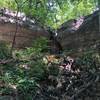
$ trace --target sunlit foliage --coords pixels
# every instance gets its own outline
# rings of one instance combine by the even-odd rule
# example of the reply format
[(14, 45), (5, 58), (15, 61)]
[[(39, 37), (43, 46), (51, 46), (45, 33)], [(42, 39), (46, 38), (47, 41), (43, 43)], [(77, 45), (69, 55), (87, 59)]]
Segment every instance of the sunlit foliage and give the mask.
[(6, 7), (12, 9), (17, 10), (17, 7), (19, 7), (19, 9), (21, 12), (25, 12), (27, 16), (33, 18), (42, 24), (48, 26), (48, 25), (50, 26), (54, 26), (52, 27), (56, 28), (60, 25), (65, 21), (69, 19), (71, 19), (85, 15), (86, 15), (92, 12), (95, 7), (96, 7), (98, 2), (94, 0), (4, 0), (0, 0), (0, 6), (2, 7)]

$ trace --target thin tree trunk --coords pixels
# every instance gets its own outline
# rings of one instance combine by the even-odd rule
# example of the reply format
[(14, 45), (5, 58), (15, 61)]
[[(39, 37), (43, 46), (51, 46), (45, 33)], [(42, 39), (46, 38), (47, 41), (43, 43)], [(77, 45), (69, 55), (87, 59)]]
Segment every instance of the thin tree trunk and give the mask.
[(16, 4), (17, 4), (17, 8), (16, 19), (16, 23), (15, 28), (16, 26), (15, 31), (12, 43), (11, 52), (10, 50), (11, 54), (12, 56), (12, 54), (16, 40), (16, 36), (18, 29), (18, 18), (19, 6), (17, 1), (15, 0)]

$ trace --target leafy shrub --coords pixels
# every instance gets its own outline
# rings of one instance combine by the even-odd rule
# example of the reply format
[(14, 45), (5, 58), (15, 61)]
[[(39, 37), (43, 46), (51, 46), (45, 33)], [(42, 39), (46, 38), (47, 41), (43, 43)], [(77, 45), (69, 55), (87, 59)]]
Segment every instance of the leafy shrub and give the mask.
[[(42, 37), (38, 39), (36, 40), (38, 41), (35, 41), (32, 47), (24, 49), (24, 50), (15, 51), (13, 57), (18, 60), (14, 61), (16, 62), (13, 62), (2, 65), (3, 72), (2, 79), (6, 84), (15, 85), (18, 91), (19, 96), (19, 100), (32, 100), (32, 99), (35, 94), (37, 89), (37, 85), (41, 80), (45, 79), (45, 75), (48, 73), (51, 74), (56, 73), (53, 75), (57, 75), (58, 73), (55, 67), (51, 67), (47, 73), (46, 74), (47, 69), (46, 71), (47, 66), (43, 63), (42, 58), (42, 56), (45, 54), (41, 51), (47, 49), (47, 39)], [(6, 91), (6, 87), (5, 86), (4, 90), (1, 91), (6, 94), (7, 93), (3, 92), (3, 91)], [(3, 53), (5, 54), (8, 50), (7, 51)], [(9, 57), (7, 56), (2, 56), (5, 57)], [(23, 67), (26, 66), (27, 66), (27, 68)], [(35, 61), (34, 59), (35, 57)], [(7, 91), (9, 91), (8, 89)]]
[(30, 76), (34, 79), (36, 80), (40, 80), (44, 78), (45, 74), (45, 68), (46, 68), (44, 64), (43, 65), (42, 61), (36, 61), (38, 62), (30, 63), (30, 67), (29, 76)]
[(76, 62), (80, 67), (81, 65), (81, 68), (88, 70), (92, 69), (90, 70), (94, 71), (96, 71), (94, 70), (98, 68), (100, 63), (98, 58), (96, 56), (94, 52), (92, 52), (88, 53), (90, 52), (86, 53), (82, 55), (77, 59), (76, 58)]
[(2, 87), (0, 90), (0, 94), (4, 95), (2, 94), (6, 95), (10, 95), (14, 94), (14, 90), (12, 88), (6, 87)]
[(45, 37), (41, 37), (36, 40), (34, 42), (32, 47), (27, 47), (26, 49), (17, 51), (18, 50), (15, 50), (14, 55), (15, 58), (22, 59), (28, 59), (33, 56), (35, 56), (35, 57), (39, 55), (40, 56), (42, 52), (42, 51), (47, 50), (48, 46), (47, 45), (48, 41)]
[(7, 43), (1, 42), (0, 43), (0, 59), (5, 59), (9, 57), (10, 57), (10, 51), (6, 44)]
[(47, 43), (48, 45), (48, 39), (44, 37), (39, 37), (41, 38), (37, 38), (36, 42), (35, 40), (33, 46), (34, 50), (36, 53), (40, 53), (42, 51), (47, 49), (48, 48)]
[(48, 69), (49, 76), (50, 75), (57, 76), (59, 73), (59, 67), (56, 65), (51, 65)]
[(19, 96), (19, 100), (23, 100), (21, 99), (26, 100), (32, 100), (32, 99), (36, 92), (36, 82), (33, 80), (25, 79), (23, 79), (18, 82), (18, 86), (17, 87)]

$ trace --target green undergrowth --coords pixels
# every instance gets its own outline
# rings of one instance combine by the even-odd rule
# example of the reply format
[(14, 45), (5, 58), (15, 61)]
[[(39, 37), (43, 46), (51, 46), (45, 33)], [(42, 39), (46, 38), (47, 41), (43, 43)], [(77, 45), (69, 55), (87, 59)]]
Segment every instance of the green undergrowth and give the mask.
[[(48, 75), (57, 76), (59, 73), (59, 68), (58, 70), (57, 65), (52, 65), (52, 66), (48, 68), (49, 67), (45, 64), (43, 62), (42, 57), (48, 52), (41, 52), (42, 50), (47, 48), (47, 44), (44, 44), (44, 40), (46, 41), (48, 41), (43, 38), (41, 39), (36, 41), (32, 48), (25, 48), (27, 49), (17, 51), (17, 50), (14, 51), (13, 56), (14, 61), (3, 64), (0, 64), (0, 94), (3, 95), (9, 95), (14, 96), (16, 91), (18, 92), (18, 96), (19, 100), (32, 100), (38, 88), (39, 83), (47, 78)], [(87, 71), (91, 66), (92, 68), (99, 67), (100, 61), (100, 54), (97, 52), (91, 51), (93, 52), (88, 52), (84, 53), (80, 56), (76, 58), (77, 64), (83, 67), (87, 67)], [(0, 59), (9, 58), (9, 49), (5, 46), (7, 45), (0, 44)], [(38, 44), (40, 45), (37, 45)]]
[[(42, 38), (37, 39), (33, 45), (33, 47), (28, 48), (21, 50), (16, 51), (18, 50), (13, 51), (13, 53), (12, 57), (9, 54), (9, 48), (5, 45), (7, 44), (0, 44), (0, 59), (3, 60), (3, 59), (8, 60), (8, 59), (13, 58), (15, 60), (13, 61), (2, 64), (0, 64), (0, 94), (3, 95), (10, 95), (12, 96), (16, 94), (15, 91), (18, 91), (18, 96), (19, 100), (32, 100), (32, 98), (36, 92), (37, 88), (37, 84), (42, 80), (44, 80), (45, 76), (45, 65), (42, 60), (42, 57), (44, 54), (45, 53), (41, 51), (44, 50), (47, 48), (47, 39), (42, 37)], [(10, 58), (8, 57), (10, 56)]]
[(10, 50), (8, 46), (8, 44), (7, 46), (5, 42), (0, 42), (0, 59), (6, 59), (10, 57)]

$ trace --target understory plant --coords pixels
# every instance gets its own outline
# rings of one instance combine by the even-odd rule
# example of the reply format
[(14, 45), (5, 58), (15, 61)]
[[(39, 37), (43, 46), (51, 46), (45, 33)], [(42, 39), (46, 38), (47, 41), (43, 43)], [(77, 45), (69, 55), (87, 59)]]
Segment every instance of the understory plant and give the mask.
[(0, 42), (0, 59), (6, 59), (10, 57), (10, 50), (5, 42)]

